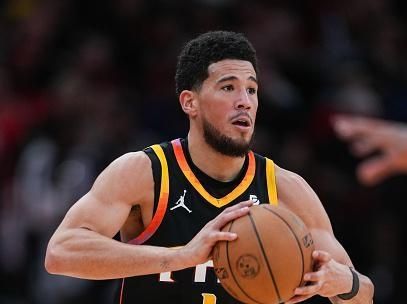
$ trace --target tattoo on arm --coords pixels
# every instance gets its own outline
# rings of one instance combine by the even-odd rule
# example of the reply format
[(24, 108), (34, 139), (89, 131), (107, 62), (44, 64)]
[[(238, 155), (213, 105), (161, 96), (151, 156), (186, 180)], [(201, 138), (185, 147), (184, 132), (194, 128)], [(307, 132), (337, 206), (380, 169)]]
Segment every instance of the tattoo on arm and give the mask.
[(165, 259), (161, 261), (160, 264), (160, 268), (161, 268), (163, 272), (167, 271), (169, 267), (169, 261), (166, 259)]

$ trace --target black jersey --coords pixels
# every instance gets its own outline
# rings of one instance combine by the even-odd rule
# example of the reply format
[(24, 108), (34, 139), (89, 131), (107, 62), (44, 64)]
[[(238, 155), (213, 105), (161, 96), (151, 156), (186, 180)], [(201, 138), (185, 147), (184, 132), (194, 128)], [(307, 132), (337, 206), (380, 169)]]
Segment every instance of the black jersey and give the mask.
[[(151, 222), (141, 234), (129, 242), (135, 245), (142, 244), (167, 247), (178, 247), (186, 245), (203, 227), (206, 223), (213, 219), (226, 208), (239, 202), (251, 199), (257, 204), (262, 203), (277, 204), (277, 195), (274, 168), (274, 162), (250, 151), (247, 155), (244, 167), (238, 177), (232, 182), (224, 183), (214, 180), (207, 176), (192, 163), (187, 148), (186, 140), (177, 139), (171, 142), (154, 145), (144, 150), (151, 160), (155, 185), (154, 214)], [(122, 280), (116, 304), (161, 304), (165, 303), (196, 304), (225, 304), (238, 302), (225, 291), (217, 279), (213, 269), (212, 260), (204, 264), (178, 271), (126, 278)]]

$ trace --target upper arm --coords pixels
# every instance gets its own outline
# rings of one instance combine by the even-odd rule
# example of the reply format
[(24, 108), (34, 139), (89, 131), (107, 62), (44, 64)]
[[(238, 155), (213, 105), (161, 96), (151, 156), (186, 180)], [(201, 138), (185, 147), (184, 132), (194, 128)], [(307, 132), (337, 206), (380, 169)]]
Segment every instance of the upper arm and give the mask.
[(277, 167), (276, 174), (278, 192), (281, 205), (288, 208), (302, 219), (309, 230), (313, 238), (316, 250), (323, 250), (329, 253), (337, 261), (350, 266), (352, 265), (350, 258), (345, 250), (335, 237), (330, 220), (320, 200), (314, 191), (302, 177), (292, 172)]
[(136, 204), (144, 205), (148, 203), (153, 195), (153, 181), (151, 169), (151, 163), (148, 157), (142, 152), (137, 152), (124, 155), (111, 163), (97, 178), (90, 191), (77, 201), (69, 210), (57, 231), (75, 228), (83, 228), (91, 230), (108, 237), (112, 237), (118, 232), (125, 222), (129, 215), (132, 206)]

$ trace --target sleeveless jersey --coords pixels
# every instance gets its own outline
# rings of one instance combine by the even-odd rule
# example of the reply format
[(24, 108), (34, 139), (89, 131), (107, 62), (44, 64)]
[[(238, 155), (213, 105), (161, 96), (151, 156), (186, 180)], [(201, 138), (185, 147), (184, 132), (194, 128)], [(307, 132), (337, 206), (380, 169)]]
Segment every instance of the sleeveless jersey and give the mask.
[[(129, 242), (137, 246), (141, 244), (166, 247), (177, 247), (186, 245), (207, 223), (219, 214), (226, 208), (242, 201), (252, 199), (256, 204), (263, 203), (277, 204), (277, 196), (274, 167), (274, 162), (251, 151), (246, 156), (245, 166), (242, 170), (240, 181), (234, 182), (233, 187), (220, 196), (210, 192), (197, 177), (197, 173), (185, 150), (187, 146), (184, 140), (177, 139), (170, 142), (152, 146), (144, 150), (151, 160), (155, 187), (154, 212), (151, 222), (139, 236)], [(138, 276), (122, 279), (115, 304), (162, 304), (166, 303), (189, 304), (219, 304), (240, 303), (224, 290), (216, 277), (211, 260), (207, 263), (183, 270), (158, 274)]]

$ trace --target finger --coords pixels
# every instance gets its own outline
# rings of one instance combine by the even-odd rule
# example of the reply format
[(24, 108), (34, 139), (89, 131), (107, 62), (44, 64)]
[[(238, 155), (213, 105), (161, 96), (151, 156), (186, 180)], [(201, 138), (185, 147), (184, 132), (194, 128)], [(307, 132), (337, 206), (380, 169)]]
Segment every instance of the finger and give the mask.
[(304, 301), (312, 297), (314, 295), (308, 295), (306, 296), (295, 296), (289, 300), (283, 303), (287, 304), (290, 304), (299, 303)]
[(344, 115), (338, 115), (333, 118), (333, 127), (334, 131), (338, 134), (338, 136), (344, 139), (350, 139), (368, 135), (374, 133), (374, 131), (380, 123), (380, 121), (376, 119), (360, 117), (356, 116)]
[(304, 280), (310, 282), (316, 282), (321, 280), (323, 275), (321, 271), (316, 271), (318, 272), (314, 272), (306, 273), (304, 276)]
[(318, 293), (319, 290), (321, 289), (322, 285), (321, 281), (317, 282), (319, 283), (303, 286), (304, 287), (299, 287), (294, 290), (294, 294), (298, 296), (298, 295), (307, 296), (312, 296)]
[(329, 262), (332, 258), (331, 256), (328, 252), (320, 250), (315, 250), (314, 252), (313, 250), (312, 256), (315, 262), (320, 263), (325, 263)]
[(361, 163), (357, 169), (357, 176), (361, 183), (369, 186), (374, 185), (380, 182), (394, 173), (394, 169), (391, 162), (390, 158), (384, 155), (380, 156), (377, 156), (369, 159)]
[(221, 213), (218, 217), (215, 218), (213, 222), (215, 230), (216, 229), (220, 229), (224, 227), (227, 223), (233, 220), (248, 214), (250, 210), (248, 206), (245, 206), (238, 209), (225, 213)]
[(221, 232), (214, 233), (212, 236), (211, 241), (217, 242), (218, 241), (232, 241), (236, 239), (237, 239), (238, 235), (235, 233), (231, 232), (227, 232), (219, 231)]
[(362, 157), (370, 154), (379, 149), (383, 147), (382, 142), (376, 139), (370, 138), (360, 138), (360, 139), (353, 141), (351, 145), (351, 152), (358, 157)]
[(244, 208), (245, 207), (249, 207), (253, 205), (253, 201), (251, 200), (246, 200), (248, 201), (243, 201), (233, 206), (226, 208), (223, 212), (223, 213), (227, 213), (232, 212), (238, 209)]

